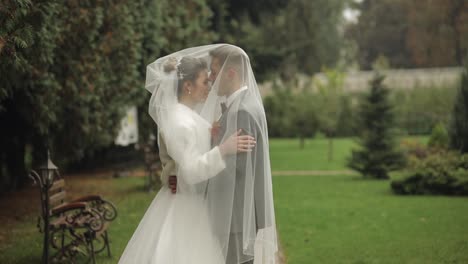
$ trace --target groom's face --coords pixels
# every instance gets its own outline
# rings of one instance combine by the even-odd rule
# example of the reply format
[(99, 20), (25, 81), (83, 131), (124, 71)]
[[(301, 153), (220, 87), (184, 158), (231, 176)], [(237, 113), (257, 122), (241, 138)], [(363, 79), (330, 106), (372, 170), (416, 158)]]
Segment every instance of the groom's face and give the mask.
[[(223, 79), (222, 78), (221, 74), (220, 76), (221, 67), (222, 69), (222, 64), (220, 59), (216, 57), (213, 57), (211, 61), (210, 68), (210, 72), (209, 79), (212, 85), (214, 85), (216, 80), (219, 78)], [(218, 80), (217, 83), (217, 92), (218, 96), (222, 96), (226, 95), (226, 91), (225, 90), (227, 89), (226, 85), (223, 85), (223, 80)]]
[(209, 80), (213, 83), (214, 83), (218, 75), (221, 68), (221, 64), (219, 58), (215, 57), (213, 57), (211, 61), (210, 67), (210, 71)]

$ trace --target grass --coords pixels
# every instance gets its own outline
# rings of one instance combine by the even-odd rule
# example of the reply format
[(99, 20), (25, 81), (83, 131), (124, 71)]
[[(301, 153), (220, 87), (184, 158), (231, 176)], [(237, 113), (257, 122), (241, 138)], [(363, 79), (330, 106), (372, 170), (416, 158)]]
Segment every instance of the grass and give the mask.
[[(127, 178), (113, 179), (109, 177), (103, 179), (99, 179), (76, 177), (70, 178), (67, 180), (68, 190), (74, 197), (78, 194), (100, 193), (107, 199), (113, 202), (118, 209), (118, 216), (111, 225), (109, 230), (112, 258), (108, 258), (104, 252), (97, 255), (96, 263), (117, 263), (120, 256), (146, 210), (152, 200), (156, 194), (154, 192), (150, 193), (143, 190), (144, 182), (144, 178)], [(4, 239), (0, 239), (0, 263), (40, 263), (42, 252), (42, 241), (43, 237), (35, 226), (36, 222), (37, 210), (30, 210), (29, 212), (25, 212), (20, 221), (9, 228), (1, 228)], [(35, 188), (31, 198), (38, 198)], [(19, 206), (28, 206), (22, 204)]]
[[(326, 171), (335, 170), (347, 170), (346, 161), (350, 154), (352, 149), (357, 146), (354, 140), (347, 138), (337, 138), (333, 140), (333, 157), (331, 161), (328, 160), (328, 139), (324, 138), (319, 138), (315, 139), (306, 139), (304, 149), (300, 149), (299, 139), (274, 139), (270, 140), (270, 155), (272, 170), (277, 171), (302, 170), (322, 170)], [(427, 137), (407, 137), (424, 143), (427, 141)]]
[[(289, 264), (330, 263), (350, 263), (355, 264), (382, 263), (468, 263), (468, 198), (435, 196), (398, 196), (391, 193), (388, 181), (363, 180), (355, 176), (279, 176), (273, 178), (277, 222), (280, 238)], [(113, 257), (109, 259), (103, 254), (98, 256), (97, 263), (117, 263), (118, 259), (155, 194), (143, 191), (144, 179), (135, 177), (114, 179), (109, 176), (78, 176), (67, 177), (68, 191), (73, 196), (98, 192), (116, 204), (119, 214), (110, 227), (110, 235)], [(29, 188), (0, 198), (0, 223), (0, 263), (39, 263), (42, 249), (42, 235), (37, 232), (36, 223), (38, 194), (36, 189)], [(307, 141), (305, 150), (299, 150), (298, 140), (276, 140), (271, 140), (272, 164), (277, 170), (289, 164), (288, 170), (294, 169), (309, 170), (329, 169), (338, 170), (345, 167), (337, 162), (328, 166), (313, 163), (324, 163), (323, 158), (318, 158), (326, 148), (326, 140)], [(353, 143), (351, 140), (337, 139), (335, 143), (337, 159), (343, 160)], [(314, 158), (305, 158), (300, 154), (304, 152), (309, 154)], [(277, 163), (281, 156), (285, 160), (283, 165)], [(282, 154), (283, 150), (290, 154)]]
[[(331, 263), (468, 263), (468, 198), (451, 197), (397, 196), (390, 192), (388, 181), (368, 181), (352, 176), (280, 176), (274, 178), (275, 203), (278, 229), (286, 256), (289, 264)], [(103, 254), (98, 256), (97, 263), (117, 263), (119, 257), (155, 194), (142, 191), (143, 178), (125, 178), (123, 179), (106, 179), (99, 188), (112, 189), (113, 195), (106, 194), (118, 207), (119, 215), (110, 228), (110, 235), (113, 258), (109, 259)], [(9, 230), (15, 238), (1, 248), (0, 263), (40, 263), (42, 237), (37, 231), (34, 218), (29, 217)]]
[(274, 178), (275, 203), (278, 227), (288, 263), (295, 264), (326, 263), (468, 263), (468, 198), (453, 197), (397, 196), (391, 193), (388, 181), (363, 180), (354, 176), (289, 176)]
[(300, 149), (299, 143), (299, 139), (275, 139), (270, 141), (270, 155), (272, 167), (272, 170), (277, 171), (300, 170), (342, 170), (346, 169), (345, 162), (347, 156), (354, 144), (353, 140), (347, 139), (336, 139), (333, 141), (334, 147), (333, 149), (334, 153), (333, 158), (331, 162), (328, 161), (328, 139), (306, 139), (304, 149)]

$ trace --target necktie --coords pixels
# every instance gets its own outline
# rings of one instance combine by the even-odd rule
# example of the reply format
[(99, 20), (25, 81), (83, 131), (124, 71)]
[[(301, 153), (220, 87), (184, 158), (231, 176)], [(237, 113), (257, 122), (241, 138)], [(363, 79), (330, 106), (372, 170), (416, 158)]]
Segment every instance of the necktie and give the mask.
[(220, 103), (222, 114), (224, 114), (227, 109), (226, 103)]

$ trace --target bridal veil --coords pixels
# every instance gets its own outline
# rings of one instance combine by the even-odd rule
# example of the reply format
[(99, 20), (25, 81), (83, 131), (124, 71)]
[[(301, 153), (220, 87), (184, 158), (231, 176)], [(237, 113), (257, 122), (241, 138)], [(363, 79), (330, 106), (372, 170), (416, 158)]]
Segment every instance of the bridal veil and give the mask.
[[(247, 54), (238, 47), (226, 44), (216, 44), (185, 49), (163, 57), (148, 65), (145, 88), (152, 94), (148, 110), (158, 127), (158, 132), (164, 134), (167, 144), (174, 144), (179, 140), (178, 133), (171, 124), (174, 122), (173, 110), (177, 102), (178, 84), (183, 77), (178, 69), (184, 59), (196, 58), (204, 61), (210, 71), (211, 89), (206, 101), (196, 106), (196, 112), (210, 125), (207, 129), (211, 137), (211, 149), (239, 130), (254, 137), (257, 143), (251, 152), (232, 155), (225, 158), (225, 169), (221, 172), (205, 181), (197, 183), (197, 189), (201, 194), (208, 211), (208, 220), (226, 263), (242, 263), (254, 259), (254, 263), (276, 263), (277, 242), (269, 152), (268, 134), (265, 113), (260, 94)], [(177, 177), (189, 172), (177, 171)], [(188, 226), (191, 219), (186, 219)]]

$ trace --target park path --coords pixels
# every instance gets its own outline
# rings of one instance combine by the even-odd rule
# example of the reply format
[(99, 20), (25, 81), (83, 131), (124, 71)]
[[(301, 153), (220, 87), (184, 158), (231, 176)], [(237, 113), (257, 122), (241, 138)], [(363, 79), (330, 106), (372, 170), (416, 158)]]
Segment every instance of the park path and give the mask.
[[(276, 171), (272, 171), (272, 176), (314, 176), (335, 175), (357, 175), (357, 173), (350, 170), (289, 170), (281, 171), (283, 170), (278, 170)], [(137, 169), (127, 174), (138, 177), (143, 177), (147, 176), (147, 172), (143, 169)]]
[(290, 170), (286, 171), (272, 171), (272, 175), (275, 176), (313, 176), (332, 175), (356, 175), (356, 172), (354, 172), (350, 170)]

